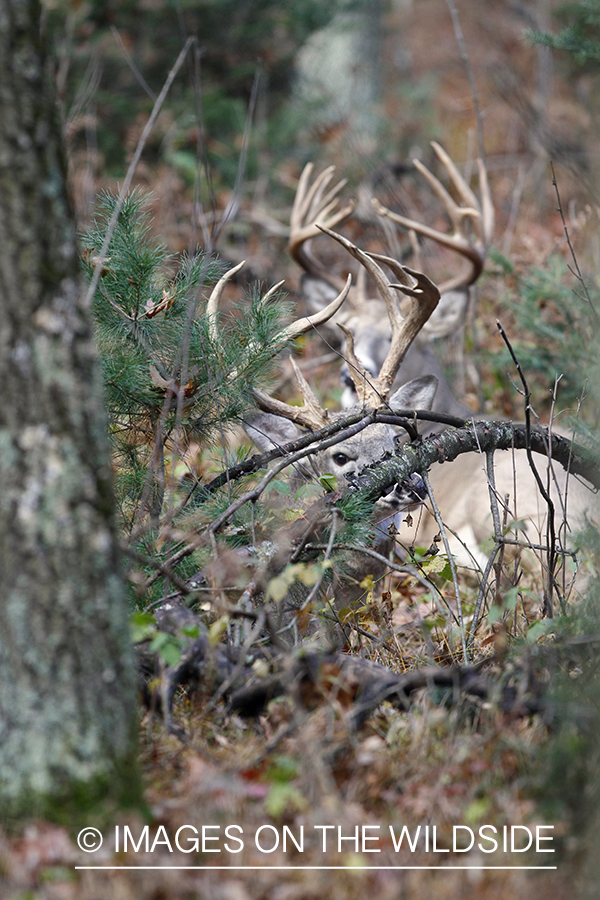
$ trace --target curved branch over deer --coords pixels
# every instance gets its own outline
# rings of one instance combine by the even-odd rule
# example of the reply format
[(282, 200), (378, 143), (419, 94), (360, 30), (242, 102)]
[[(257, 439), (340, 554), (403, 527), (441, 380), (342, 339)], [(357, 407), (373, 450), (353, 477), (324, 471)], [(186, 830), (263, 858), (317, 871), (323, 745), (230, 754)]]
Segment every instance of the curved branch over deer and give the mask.
[[(254, 388), (257, 408), (245, 425), (248, 436), (262, 452), (285, 446), (305, 435), (316, 434), (330, 423), (367, 410), (431, 409), (440, 415), (472, 419), (472, 410), (455, 398), (428, 345), (433, 335), (438, 335), (463, 316), (468, 290), (482, 272), (495, 218), (484, 165), (479, 161), (479, 200), (445, 153), (436, 145), (435, 150), (461, 202), (455, 202), (439, 180), (423, 167), (418, 167), (443, 203), (454, 229), (450, 236), (375, 204), (379, 215), (457, 252), (466, 261), (458, 275), (441, 284), (441, 290), (424, 274), (380, 253), (366, 252), (331, 228), (351, 216), (353, 204), (341, 205), (339, 196), (345, 181), (329, 188), (334, 172), (331, 166), (311, 183), (312, 166), (302, 173), (292, 215), (290, 251), (328, 302), (280, 331), (274, 342), (275, 350), (301, 334), (335, 322), (346, 337), (347, 379), (353, 386), (349, 408), (335, 411), (325, 408), (292, 359), (292, 370), (303, 405), (291, 405)], [(296, 491), (304, 482), (327, 477), (338, 492), (375, 483), (374, 533), (379, 559), (357, 553), (343, 574), (335, 572), (335, 599), (337, 608), (356, 602), (363, 593), (366, 576), (381, 577), (396, 540), (414, 544), (414, 533), (405, 524), (399, 533), (401, 514), (421, 503), (426, 494), (418, 472), (432, 465), (430, 480), (443, 518), (451, 534), (450, 547), (461, 563), (484, 562), (479, 546), (491, 534), (490, 491), (503, 511), (505, 524), (518, 515), (536, 531), (528, 543), (542, 545), (545, 509), (524, 453), (522, 435), (507, 424), (501, 441), (488, 445), (489, 423), (470, 427), (461, 433), (468, 436), (469, 449), (481, 454), (481, 466), (460, 446), (458, 455), (447, 450), (462, 439), (460, 431), (434, 438), (441, 426), (433, 421), (420, 428), (422, 434), (434, 435), (433, 443), (405, 456), (403, 465), (394, 465), (394, 453), (403, 437), (401, 427), (375, 420), (353, 434), (314, 443), (295, 456), (289, 489)], [(552, 449), (548, 449), (547, 488), (567, 523), (566, 495), (579, 520), (593, 499), (592, 491), (580, 481), (568, 481), (568, 473), (551, 468)], [(361, 268), (357, 283), (333, 275), (319, 261), (309, 244), (321, 236), (336, 241)], [(321, 514), (308, 517), (299, 543), (317, 540), (324, 521)], [(218, 283), (207, 305), (212, 326), (215, 330), (221, 290), (234, 269)], [(489, 452), (510, 447), (517, 452), (496, 455), (495, 484), (489, 480)], [(440, 524), (431, 521), (421, 528), (420, 543), (431, 543)], [(296, 527), (280, 537), (288, 548), (297, 540)], [(287, 556), (280, 550), (265, 571), (273, 572)], [(368, 278), (375, 285), (378, 296), (368, 300), (364, 287)], [(387, 456), (379, 474), (360, 475)], [(509, 495), (520, 504), (511, 510)], [(413, 472), (405, 460), (415, 458)], [(260, 302), (268, 302), (272, 290)]]

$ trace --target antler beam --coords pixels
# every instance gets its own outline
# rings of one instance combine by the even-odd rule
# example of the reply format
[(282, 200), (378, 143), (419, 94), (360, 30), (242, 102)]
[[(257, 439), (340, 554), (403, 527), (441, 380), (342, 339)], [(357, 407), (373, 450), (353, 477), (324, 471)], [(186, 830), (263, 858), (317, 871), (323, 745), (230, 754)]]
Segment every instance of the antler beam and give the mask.
[[(392, 336), (391, 345), (377, 377), (373, 378), (364, 368), (354, 353), (354, 343), (352, 333), (340, 324), (347, 338), (346, 353), (349, 371), (358, 395), (368, 407), (380, 408), (386, 401), (399, 368), (409, 348), (435, 309), (440, 299), (440, 291), (424, 274), (403, 266), (393, 258), (363, 251), (344, 237), (326, 228), (320, 229), (340, 243), (353, 257), (357, 259), (373, 278), (386, 305)], [(397, 291), (413, 299), (407, 315), (403, 317)], [(398, 284), (390, 283), (378, 262), (388, 267), (398, 280)]]
[[(341, 291), (328, 305), (318, 312), (300, 319), (278, 333), (278, 350), (285, 343), (327, 322), (340, 308), (348, 296), (351, 285), (351, 276), (349, 275)], [(219, 346), (220, 341), (217, 320), (219, 306), (225, 286), (245, 264), (244, 260), (224, 274), (214, 287), (207, 303), (206, 314), (211, 339)], [(279, 288), (283, 285), (285, 281), (280, 281), (269, 289), (260, 302), (262, 306), (270, 301)]]
[(311, 186), (310, 181), (314, 166), (309, 162), (305, 167), (300, 177), (290, 219), (289, 252), (294, 259), (307, 273), (323, 278), (339, 290), (340, 282), (328, 272), (309, 251), (308, 242), (320, 234), (319, 227), (333, 228), (340, 224), (351, 215), (355, 207), (355, 201), (350, 201), (339, 209), (339, 193), (347, 183), (345, 179), (341, 180), (327, 192), (327, 188), (333, 176), (336, 167), (330, 166), (320, 173)]
[[(270, 397), (258, 389), (253, 391), (258, 406), (265, 411), (277, 414), (312, 429), (321, 428), (328, 422), (328, 416), (292, 358), (292, 364), (297, 383), (303, 400), (303, 406), (292, 406)], [(337, 297), (323, 309), (312, 315), (301, 318), (280, 331), (274, 344), (274, 355), (287, 342), (325, 323), (338, 311), (346, 299), (350, 290), (352, 280), (349, 274), (344, 285)], [(218, 325), (218, 310), (225, 286), (243, 266), (243, 261), (224, 274), (214, 287), (207, 303), (206, 314), (210, 336), (217, 346), (221, 345)], [(284, 282), (282, 281), (272, 287), (259, 302), (263, 305), (269, 301)], [(230, 379), (239, 376), (240, 366), (229, 375)], [(252, 350), (251, 346), (245, 349), (248, 355)]]

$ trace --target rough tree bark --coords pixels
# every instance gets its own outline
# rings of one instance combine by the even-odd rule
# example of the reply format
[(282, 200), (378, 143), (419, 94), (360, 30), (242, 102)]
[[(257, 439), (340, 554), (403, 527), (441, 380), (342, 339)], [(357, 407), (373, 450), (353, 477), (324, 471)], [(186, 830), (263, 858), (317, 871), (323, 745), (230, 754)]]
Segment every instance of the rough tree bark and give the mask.
[(94, 801), (109, 794), (119, 801), (137, 790), (135, 771), (135, 683), (112, 509), (111, 475), (100, 379), (93, 341), (90, 311), (84, 307), (73, 220), (68, 203), (61, 132), (40, 31), (39, 0), (1, 0), (0, 11), (0, 381), (3, 390), (0, 405), (0, 816), (21, 817), (30, 813), (52, 813), (73, 800)]

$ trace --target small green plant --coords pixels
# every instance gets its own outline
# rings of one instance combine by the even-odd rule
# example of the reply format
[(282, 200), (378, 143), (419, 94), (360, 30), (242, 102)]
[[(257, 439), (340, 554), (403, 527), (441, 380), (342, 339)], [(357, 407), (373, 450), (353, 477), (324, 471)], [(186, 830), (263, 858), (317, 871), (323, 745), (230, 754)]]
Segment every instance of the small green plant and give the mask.
[[(531, 267), (522, 275), (513, 272), (508, 261), (496, 254), (496, 259), (517, 283), (505, 303), (515, 318), (513, 345), (534, 397), (536, 408), (540, 412), (552, 403), (555, 380), (559, 378), (557, 394), (559, 408), (575, 407), (583, 392), (600, 383), (598, 358), (594, 350), (597, 326), (595, 308), (585, 294), (573, 289), (573, 273), (561, 255), (552, 255), (543, 268)], [(514, 371), (509, 354), (505, 349), (494, 355), (493, 363), (499, 377), (505, 378), (506, 371)]]
[[(123, 532), (142, 535), (142, 545), (136, 545), (144, 555), (157, 555), (156, 539), (164, 522), (166, 487), (172, 485), (176, 464), (192, 440), (206, 448), (216, 439), (223, 441), (227, 427), (238, 421), (253, 403), (251, 390), (268, 376), (273, 358), (282, 345), (279, 322), (285, 308), (276, 300), (262, 303), (258, 289), (239, 307), (209, 324), (207, 313), (207, 296), (224, 267), (217, 259), (200, 252), (175, 258), (151, 237), (148, 200), (137, 190), (124, 200), (106, 255), (92, 307), (103, 373), (118, 505)], [(117, 198), (106, 192), (100, 196), (94, 224), (82, 238), (84, 263), (91, 278)], [(181, 513), (189, 483), (177, 498), (178, 483), (173, 486)]]

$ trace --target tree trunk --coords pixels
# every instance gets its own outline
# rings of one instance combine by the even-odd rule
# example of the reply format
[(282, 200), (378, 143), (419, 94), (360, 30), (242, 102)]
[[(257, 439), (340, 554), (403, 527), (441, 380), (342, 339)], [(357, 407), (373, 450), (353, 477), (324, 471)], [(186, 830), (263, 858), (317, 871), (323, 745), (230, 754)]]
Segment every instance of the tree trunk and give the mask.
[(0, 5), (0, 376), (2, 399), (0, 408), (0, 816), (21, 817), (30, 813), (57, 814), (61, 805), (111, 796), (119, 802), (126, 798), (129, 783), (135, 797), (135, 684), (122, 579), (119, 573), (106, 425), (89, 308), (84, 307), (73, 220), (66, 191), (64, 155), (52, 84), (40, 34), (39, 0), (4, 0)]

